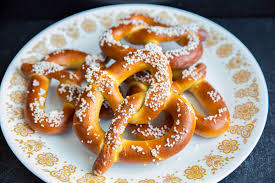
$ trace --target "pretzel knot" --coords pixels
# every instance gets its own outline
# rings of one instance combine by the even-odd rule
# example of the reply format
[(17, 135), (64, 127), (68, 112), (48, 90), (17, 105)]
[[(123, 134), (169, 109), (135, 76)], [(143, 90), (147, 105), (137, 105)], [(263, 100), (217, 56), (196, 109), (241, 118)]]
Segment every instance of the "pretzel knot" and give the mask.
[[(201, 136), (209, 138), (210, 137), (216, 137), (222, 134), (226, 131), (229, 126), (230, 121), (230, 117), (228, 109), (226, 105), (218, 91), (210, 84), (205, 80), (206, 72), (206, 66), (203, 64), (198, 64), (180, 72), (179, 70), (174, 72), (174, 78), (173, 87), (172, 87), (175, 92), (181, 93), (187, 90), (192, 93), (206, 110), (210, 114), (206, 116), (201, 114), (194, 108), (196, 116), (196, 128), (195, 133)], [(137, 139), (146, 140), (156, 139), (161, 137), (167, 133), (171, 128), (172, 124), (171, 120), (169, 116), (167, 116), (166, 123), (163, 125), (155, 127), (149, 124), (137, 125), (130, 125), (130, 129), (132, 133)], [(146, 91), (147, 87), (151, 82), (151, 75), (148, 73), (139, 73), (130, 78), (127, 80), (129, 84), (129, 89), (128, 94), (132, 94), (137, 92)]]
[[(76, 103), (74, 99), (78, 97), (82, 92), (80, 85), (81, 82), (85, 79), (83, 75), (80, 71), (82, 63), (86, 60), (91, 56), (83, 52), (72, 50), (61, 50), (50, 54), (44, 58), (39, 62), (35, 64), (24, 63), (21, 67), (21, 71), (29, 78), (29, 82), (28, 89), (25, 101), (25, 118), (29, 126), (40, 133), (49, 134), (56, 134), (60, 133), (64, 131), (69, 127), (74, 115), (74, 106)], [(74, 88), (73, 92), (75, 96), (64, 95), (60, 95), (65, 101), (64, 106), (62, 111), (57, 111), (45, 112), (45, 105), (48, 89), (50, 85), (50, 81), (52, 78), (57, 79), (60, 83), (58, 87), (58, 94), (62, 93), (63, 87), (70, 86)], [(64, 69), (77, 69), (76, 73), (70, 72)]]
[[(95, 66), (84, 66), (86, 69), (86, 78), (88, 83), (76, 107), (73, 126), (75, 132), (83, 144), (91, 151), (99, 155), (93, 166), (93, 172), (96, 174), (102, 174), (109, 169), (114, 162), (119, 161), (131, 163), (153, 163), (164, 160), (179, 152), (189, 141), (194, 133), (195, 125), (195, 115), (191, 105), (183, 98), (170, 90), (171, 87), (172, 75), (168, 60), (159, 47), (153, 44), (147, 44), (145, 48), (128, 54), (124, 59), (116, 62), (107, 69), (101, 69)], [(142, 124), (150, 121), (156, 117), (162, 110), (166, 110), (173, 116), (174, 120), (179, 122), (174, 124), (174, 129), (161, 138), (149, 141), (134, 141), (121, 138), (128, 123)], [(124, 99), (118, 89), (119, 84), (140, 70), (148, 70), (152, 75), (152, 81), (146, 92), (142, 92), (136, 93)], [(98, 118), (99, 110), (105, 97), (115, 112), (111, 125), (107, 133), (101, 129)], [(176, 108), (180, 108), (181, 115), (178, 115)]]
[(172, 69), (184, 68), (188, 67), (192, 65), (202, 56), (203, 50), (202, 41), (206, 39), (207, 35), (206, 31), (200, 29), (195, 25), (179, 26), (181, 25), (170, 25), (165, 22), (159, 18), (155, 18), (145, 14), (133, 14), (124, 19), (116, 25), (115, 25), (108, 30), (104, 32), (100, 41), (100, 46), (103, 52), (108, 56), (116, 60), (120, 60), (124, 57), (130, 52), (134, 52), (137, 50), (132, 47), (127, 45), (123, 45), (120, 40), (125, 37), (130, 42), (136, 44), (141, 44), (154, 43), (159, 45), (162, 42), (173, 41), (177, 41), (178, 44), (182, 46), (182, 47), (178, 49), (165, 51), (164, 54), (170, 62)]

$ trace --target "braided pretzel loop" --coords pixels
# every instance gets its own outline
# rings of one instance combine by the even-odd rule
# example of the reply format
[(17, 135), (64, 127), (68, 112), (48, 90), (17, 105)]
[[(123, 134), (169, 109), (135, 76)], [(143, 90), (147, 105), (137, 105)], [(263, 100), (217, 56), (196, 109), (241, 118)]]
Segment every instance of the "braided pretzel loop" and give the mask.
[(169, 25), (168, 23), (157, 17), (152, 17), (148, 15), (144, 14), (133, 14), (126, 18), (103, 33), (102, 37), (100, 41), (100, 46), (103, 52), (108, 56), (116, 60), (120, 60), (124, 57), (130, 52), (135, 52), (136, 48), (131, 47), (127, 45), (123, 45), (120, 40), (125, 37), (130, 42), (136, 44), (141, 44), (154, 43), (159, 45), (162, 42), (173, 41), (177, 41), (178, 44), (182, 46), (180, 49), (170, 50), (164, 52), (170, 62), (172, 69), (184, 68), (188, 67), (192, 65), (202, 56), (203, 50), (202, 41), (206, 39), (207, 35), (206, 31), (203, 30), (194, 25), (178, 26), (180, 25)]
[[(29, 82), (27, 95), (25, 101), (25, 118), (29, 126), (40, 133), (47, 134), (56, 134), (60, 133), (64, 131), (69, 127), (74, 115), (74, 106), (76, 103), (69, 97), (64, 95), (62, 98), (65, 98), (64, 106), (62, 111), (57, 111), (45, 112), (45, 106), (46, 98), (51, 79), (53, 78), (59, 81), (60, 83), (58, 87), (58, 94), (60, 94), (60, 86), (66, 85), (75, 86), (76, 92), (74, 93), (80, 93), (80, 83), (85, 79), (80, 71), (81, 66), (86, 59), (89, 58), (87, 54), (83, 52), (72, 50), (63, 50), (51, 53), (39, 62), (35, 64), (24, 63), (21, 67), (23, 74), (29, 77)], [(64, 69), (77, 69), (76, 73), (70, 72)]]
[[(230, 122), (230, 116), (226, 105), (218, 91), (212, 87), (212, 85), (205, 80), (206, 72), (206, 66), (203, 64), (198, 64), (182, 71), (182, 73), (178, 70), (174, 72), (174, 76), (173, 89), (178, 92), (181, 93), (186, 90), (190, 92), (197, 98), (200, 103), (207, 111), (210, 115), (206, 116), (202, 115), (194, 108), (196, 116), (196, 129), (195, 133), (201, 136), (209, 138), (210, 137), (216, 137), (222, 134), (226, 131), (229, 126)], [(171, 120), (168, 116), (165, 124), (154, 128), (151, 124), (135, 125), (129, 125), (133, 135), (138, 139), (147, 140), (159, 138), (166, 134), (170, 129), (172, 125)], [(146, 91), (147, 85), (149, 85), (151, 81), (151, 77), (149, 73), (139, 73), (127, 80), (130, 86), (129, 91), (129, 95), (137, 92)]]
[[(102, 174), (109, 169), (114, 162), (119, 161), (131, 163), (154, 163), (168, 158), (182, 150), (192, 137), (195, 127), (195, 117), (194, 112), (190, 104), (183, 98), (177, 94), (170, 91), (172, 76), (171, 69), (168, 61), (159, 47), (153, 44), (149, 44), (144, 47), (146, 48), (129, 54), (122, 60), (116, 62), (110, 67), (104, 70), (94, 67), (86, 67), (86, 77), (88, 84), (84, 91), (76, 108), (73, 126), (75, 133), (86, 147), (93, 152), (99, 155), (93, 166), (93, 172), (96, 174)], [(162, 110), (166, 110), (172, 115), (173, 119), (179, 121), (175, 125), (175, 129), (168, 133), (160, 139), (145, 141), (135, 141), (122, 139), (122, 135), (128, 123), (146, 123), (155, 118)], [(118, 89), (118, 85), (135, 73), (143, 70), (148, 70), (152, 75), (152, 82), (149, 87), (148, 91), (135, 94), (123, 99)], [(98, 118), (99, 110), (104, 98), (107, 99), (110, 105), (115, 112), (111, 125), (107, 133), (102, 130), (99, 124)], [(179, 117), (176, 108), (180, 108), (181, 114)]]

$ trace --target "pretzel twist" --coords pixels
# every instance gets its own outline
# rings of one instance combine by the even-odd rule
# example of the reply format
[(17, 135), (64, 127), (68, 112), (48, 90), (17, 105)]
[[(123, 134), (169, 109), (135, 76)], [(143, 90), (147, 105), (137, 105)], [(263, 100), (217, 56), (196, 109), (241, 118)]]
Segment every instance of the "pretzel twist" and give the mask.
[[(195, 133), (199, 135), (207, 138), (212, 137), (216, 137), (222, 134), (226, 131), (229, 126), (230, 122), (230, 117), (228, 109), (226, 105), (218, 91), (211, 86), (205, 79), (206, 73), (206, 66), (203, 64), (199, 64), (186, 69), (182, 71), (184, 72), (175, 71), (174, 76), (173, 89), (178, 92), (181, 93), (186, 90), (190, 92), (197, 98), (200, 103), (209, 113), (208, 117), (201, 114), (194, 108), (196, 115), (196, 129)], [(169, 131), (172, 125), (171, 121), (169, 117), (167, 117), (167, 121), (165, 124), (158, 127), (154, 127), (150, 124), (136, 125), (130, 125), (130, 129), (133, 135), (138, 139), (145, 140), (149, 140), (162, 137), (164, 135)], [(139, 75), (137, 75), (128, 80), (130, 88), (129, 89), (129, 95), (137, 92), (146, 91), (146, 85), (150, 84), (151, 80), (151, 77), (149, 73), (143, 74), (139, 73)]]
[[(172, 76), (171, 69), (168, 61), (159, 47), (153, 44), (147, 44), (144, 49), (131, 53), (122, 60), (116, 62), (109, 68), (102, 70), (97, 67), (85, 67), (88, 84), (83, 93), (76, 107), (73, 126), (74, 131), (84, 145), (93, 152), (99, 155), (94, 165), (93, 170), (94, 174), (103, 174), (116, 161), (122, 161), (130, 163), (152, 163), (164, 160), (182, 150), (192, 137), (195, 127), (195, 119), (194, 112), (190, 104), (183, 98), (177, 94), (170, 92)], [(128, 123), (146, 123), (156, 117), (162, 110), (167, 110), (179, 123), (175, 124), (175, 131), (171, 131), (161, 139), (157, 139), (150, 141), (132, 141), (121, 138), (125, 128)], [(122, 97), (118, 87), (123, 81), (140, 70), (149, 70), (152, 75), (152, 82), (147, 91), (135, 94), (125, 99)], [(115, 112), (112, 124), (107, 133), (103, 131), (98, 123), (98, 118), (99, 110), (105, 97)], [(181, 108), (181, 116), (178, 115), (176, 107)]]
[(207, 33), (203, 30), (194, 25), (181, 26), (177, 25), (168, 25), (167, 23), (163, 23), (162, 19), (152, 17), (148, 15), (144, 14), (133, 14), (128, 17), (124, 19), (116, 25), (115, 25), (108, 30), (104, 32), (100, 41), (100, 46), (103, 52), (108, 56), (116, 60), (122, 60), (128, 53), (135, 52), (137, 49), (127, 45), (123, 45), (120, 40), (125, 37), (130, 42), (136, 44), (142, 44), (153, 43), (158, 45), (162, 42), (173, 41), (177, 41), (178, 44), (182, 46), (180, 49), (170, 50), (164, 52), (170, 62), (172, 69), (185, 68), (192, 65), (202, 56), (203, 50), (202, 41), (206, 39)]
[(104, 70), (102, 70), (97, 67), (86, 67), (87, 82), (96, 84), (100, 91), (108, 102), (113, 110), (114, 111), (116, 110), (118, 105), (123, 101), (123, 98), (120, 91), (118, 87), (123, 81), (132, 75), (142, 70), (148, 70), (152, 73), (153, 77), (153, 81), (146, 94), (144, 97), (144, 104), (135, 116), (131, 122), (131, 123), (136, 124), (141, 124), (146, 123), (155, 118), (160, 112), (163, 109), (165, 102), (169, 95), (169, 89), (171, 85), (172, 76), (170, 67), (167, 59), (161, 51), (161, 48), (153, 44), (147, 44), (144, 49), (131, 53), (122, 60), (115, 63), (110, 67)]
[[(40, 133), (47, 134), (57, 134), (62, 132), (66, 130), (70, 125), (72, 121), (74, 113), (74, 105), (76, 105), (76, 101), (66, 95), (59, 94), (61, 90), (60, 88), (64, 85), (73, 86), (77, 90), (74, 92), (81, 92), (80, 83), (85, 79), (80, 71), (81, 66), (85, 60), (90, 57), (86, 53), (74, 50), (61, 50), (52, 53), (45, 57), (39, 62), (35, 64), (24, 63), (21, 67), (21, 70), (25, 76), (29, 77), (29, 82), (28, 89), (25, 101), (25, 115), (26, 121), (30, 127)], [(45, 112), (45, 104), (48, 90), (52, 77), (60, 82), (57, 91), (60, 97), (64, 99), (64, 106), (62, 111), (57, 111)], [(67, 69), (77, 69), (76, 73), (74, 73), (64, 70)]]

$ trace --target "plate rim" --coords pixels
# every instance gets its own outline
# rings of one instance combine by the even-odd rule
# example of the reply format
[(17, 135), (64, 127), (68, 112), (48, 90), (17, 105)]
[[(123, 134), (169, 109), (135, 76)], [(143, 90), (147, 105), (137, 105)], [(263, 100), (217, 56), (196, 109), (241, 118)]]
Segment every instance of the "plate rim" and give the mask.
[[(125, 4), (120, 4), (103, 6), (95, 8), (89, 9), (76, 13), (64, 18), (57, 21), (51, 24), (42, 30), (34, 36), (26, 43), (24, 45), (17, 53), (11, 61), (9, 65), (5, 71), (1, 82), (0, 89), (0, 104), (4, 103), (3, 102), (3, 88), (2, 86), (8, 75), (8, 70), (10, 70), (11, 66), (17, 58), (24, 50), (27, 47), (41, 35), (45, 32), (53, 28), (55, 25), (60, 24), (72, 18), (88, 12), (95, 11), (102, 9), (118, 7), (122, 6), (132, 8), (137, 6), (145, 8), (148, 7), (156, 7), (171, 10), (184, 12), (191, 15), (212, 23), (214, 25), (230, 35), (236, 41), (247, 51), (254, 60), (256, 65), (257, 70), (259, 70), (258, 74), (258, 78), (261, 83), (265, 86), (261, 89), (264, 91), (263, 101), (267, 104), (261, 109), (265, 112), (264, 119), (261, 120), (263, 123), (257, 135), (249, 148), (245, 151), (241, 157), (238, 162), (234, 163), (229, 167), (225, 173), (220, 176), (215, 176), (218, 177), (214, 180), (218, 182), (222, 180), (230, 174), (240, 166), (243, 162), (252, 152), (257, 144), (263, 133), (267, 120), (269, 108), (269, 96), (268, 92), (267, 85), (263, 72), (256, 58), (243, 42), (240, 41), (235, 35), (225, 28), (211, 20), (204, 17), (195, 13), (181, 9), (169, 6), (152, 4), (136, 3), (127, 3)], [(44, 181), (49, 181), (52, 177), (42, 174), (40, 170), (32, 166), (33, 165), (26, 160), (20, 153), (18, 149), (11, 145), (14, 143), (12, 141), (5, 132), (2, 127), (3, 119), (3, 108), (1, 108), (0, 119), (0, 125), (2, 133), (9, 147), (12, 151), (18, 160), (31, 172), (37, 177)]]

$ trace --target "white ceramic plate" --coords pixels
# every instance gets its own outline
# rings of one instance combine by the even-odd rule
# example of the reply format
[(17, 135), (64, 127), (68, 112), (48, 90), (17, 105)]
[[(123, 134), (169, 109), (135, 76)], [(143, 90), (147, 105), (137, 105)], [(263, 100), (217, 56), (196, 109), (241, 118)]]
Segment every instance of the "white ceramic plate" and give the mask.
[[(260, 137), (265, 125), (268, 107), (268, 97), (266, 85), (262, 72), (254, 57), (240, 41), (230, 33), (218, 25), (200, 16), (181, 10), (162, 6), (150, 5), (121, 5), (104, 7), (90, 10), (71, 16), (54, 24), (40, 33), (25, 45), (10, 64), (2, 81), (1, 90), (0, 112), (1, 116), (1, 127), (4, 135), (10, 147), (21, 162), (41, 179), (47, 182), (117, 182), (133, 182), (146, 183), (163, 182), (167, 183), (186, 182), (216, 182), (222, 179), (239, 166), (252, 150)], [(49, 136), (36, 133), (27, 127), (24, 123), (24, 118), (22, 114), (23, 108), (22, 102), (26, 91), (26, 82), (17, 70), (23, 62), (35, 62), (51, 51), (63, 48), (70, 48), (77, 49), (91, 53), (96, 53), (100, 51), (98, 44), (100, 34), (108, 27), (114, 23), (120, 18), (132, 12), (144, 12), (163, 17), (181, 24), (196, 23), (204, 27), (209, 33), (209, 38), (205, 45), (204, 53), (201, 61), (207, 65), (207, 79), (222, 95), (228, 105), (232, 121), (230, 128), (225, 134), (213, 139), (205, 139), (195, 135), (185, 149), (175, 156), (161, 163), (152, 165), (132, 165), (117, 163), (102, 177), (93, 177), (90, 173), (92, 164), (96, 157), (83, 147), (71, 130), (61, 135)], [(47, 101), (49, 110), (55, 108), (61, 108), (62, 103), (55, 92), (50, 92)], [(56, 82), (52, 82), (52, 87), (56, 86)]]

